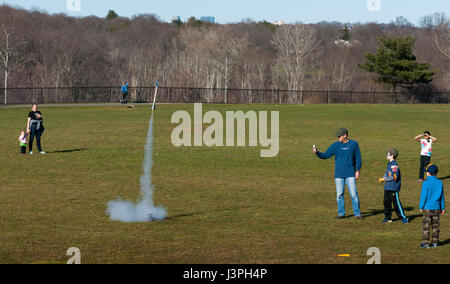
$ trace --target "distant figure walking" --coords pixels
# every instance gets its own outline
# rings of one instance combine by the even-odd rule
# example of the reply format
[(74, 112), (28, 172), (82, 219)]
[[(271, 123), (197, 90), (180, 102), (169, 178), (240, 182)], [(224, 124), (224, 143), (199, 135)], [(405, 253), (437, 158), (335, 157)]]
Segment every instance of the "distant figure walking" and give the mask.
[(29, 139), (29, 154), (32, 155), (33, 153), (33, 147), (34, 139), (36, 136), (36, 143), (38, 150), (41, 154), (47, 154), (42, 150), (41, 143), (41, 137), (45, 129), (43, 123), (43, 118), (41, 113), (38, 109), (38, 105), (33, 103), (32, 107), (32, 111), (30, 111), (28, 115), (27, 126), (27, 133), (30, 134)]
[(431, 163), (432, 148), (432, 144), (436, 142), (437, 140), (435, 137), (431, 136), (430, 132), (425, 130), (424, 134), (417, 135), (414, 139), (417, 141), (421, 143), (421, 153), (420, 164), (419, 177), (419, 181), (423, 181), (426, 167)]
[(128, 84), (127, 82), (123, 82), (123, 84), (121, 88), (122, 94), (122, 104), (127, 104), (128, 88)]

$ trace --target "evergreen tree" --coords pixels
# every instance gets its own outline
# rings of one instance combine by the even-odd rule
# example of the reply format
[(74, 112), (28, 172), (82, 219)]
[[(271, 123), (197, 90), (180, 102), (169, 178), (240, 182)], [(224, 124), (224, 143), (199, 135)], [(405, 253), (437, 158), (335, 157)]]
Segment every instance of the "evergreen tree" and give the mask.
[(387, 38), (379, 38), (379, 48), (376, 54), (369, 53), (365, 55), (366, 62), (357, 65), (367, 71), (378, 74), (378, 76), (372, 81), (393, 87), (396, 91), (398, 86), (407, 88), (411, 88), (418, 84), (425, 84), (429, 83), (433, 80), (433, 76), (436, 72), (433, 70), (429, 70), (431, 65), (427, 63), (417, 63), (414, 53), (414, 46), (415, 40), (410, 36), (405, 37)]
[(106, 17), (107, 20), (112, 20), (117, 18), (120, 16), (113, 10), (109, 10), (109, 11)]
[(343, 28), (339, 37), (339, 39), (346, 41), (350, 41), (351, 39), (351, 34), (349, 29), (347, 25), (346, 24)]
[(269, 30), (274, 31), (276, 30), (276, 25), (273, 24), (265, 20), (259, 22), (257, 23), (268, 28)]
[(178, 19), (173, 19), (172, 22), (172, 24), (177, 25), (175, 26), (181, 27), (183, 23), (181, 20), (181, 19), (176, 18)]
[(208, 23), (206, 23), (198, 19), (197, 19), (193, 16), (188, 19), (188, 24), (193, 25), (191, 26), (202, 27), (200, 26), (208, 25)]

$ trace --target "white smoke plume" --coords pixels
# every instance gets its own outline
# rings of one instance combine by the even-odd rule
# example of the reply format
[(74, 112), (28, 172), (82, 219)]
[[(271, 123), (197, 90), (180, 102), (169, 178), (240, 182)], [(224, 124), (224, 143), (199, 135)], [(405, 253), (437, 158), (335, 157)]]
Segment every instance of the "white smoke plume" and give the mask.
[(136, 205), (132, 202), (128, 201), (123, 201), (120, 197), (118, 200), (109, 202), (106, 212), (112, 220), (130, 223), (143, 222), (150, 222), (156, 220), (164, 220), (167, 214), (166, 209), (161, 206), (155, 207), (153, 199), (154, 188), (152, 184), (152, 172), (151, 172), (153, 164), (153, 114), (152, 114), (149, 125), (149, 130), (148, 130), (143, 167), (144, 172), (140, 179), (141, 187), (141, 200)]

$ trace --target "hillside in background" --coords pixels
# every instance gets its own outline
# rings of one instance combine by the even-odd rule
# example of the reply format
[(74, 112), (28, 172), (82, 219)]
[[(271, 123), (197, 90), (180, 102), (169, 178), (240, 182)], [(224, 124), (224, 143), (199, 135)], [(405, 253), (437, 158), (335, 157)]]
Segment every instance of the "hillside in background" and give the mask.
[[(374, 76), (359, 68), (357, 64), (363, 62), (365, 53), (377, 51), (379, 38), (397, 37), (411, 35), (415, 40), (415, 53), (418, 62), (431, 64), (431, 68), (438, 71), (430, 85), (420, 87), (426, 90), (444, 91), (450, 89), (450, 62), (442, 55), (433, 39), (433, 30), (437, 24), (432, 16), (424, 17), (421, 27), (415, 27), (402, 17), (390, 24), (365, 23), (348, 25), (325, 22), (307, 25), (302, 24), (278, 26), (265, 22), (253, 22), (249, 20), (239, 23), (222, 25), (205, 23), (192, 18), (186, 23), (179, 22), (169, 23), (163, 22), (153, 15), (139, 15), (131, 18), (111, 17), (100, 18), (92, 17), (76, 18), (61, 14), (49, 15), (43, 12), (18, 9), (0, 5), (0, 49), (5, 50), (6, 42), (11, 50), (10, 54), (8, 87), (117, 86), (124, 80), (135, 86), (149, 86), (158, 81), (164, 86), (226, 88), (358, 91), (387, 90), (369, 79)], [(5, 67), (3, 59), (0, 65), (2, 75)], [(0, 83), (4, 87), (4, 79), (1, 75)]]

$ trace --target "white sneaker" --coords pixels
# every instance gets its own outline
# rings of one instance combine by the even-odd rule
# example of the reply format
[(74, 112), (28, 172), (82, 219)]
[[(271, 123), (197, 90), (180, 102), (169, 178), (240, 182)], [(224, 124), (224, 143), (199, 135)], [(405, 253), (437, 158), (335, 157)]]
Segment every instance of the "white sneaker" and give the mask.
[(29, 154), (32, 155), (33, 155), (33, 151), (30, 151)]
[(42, 151), (41, 151), (40, 154), (44, 154), (45, 156), (46, 152)]

